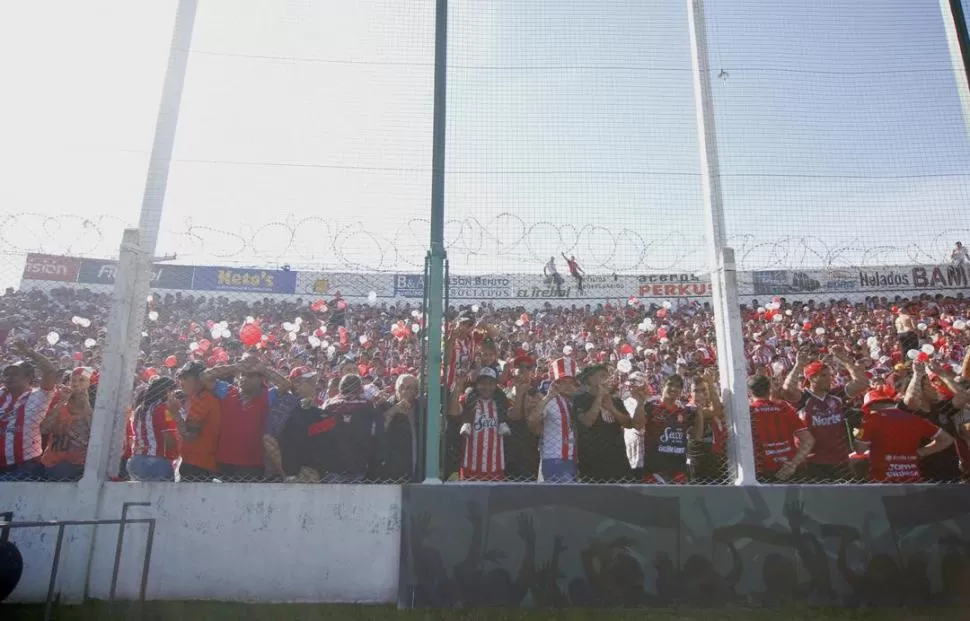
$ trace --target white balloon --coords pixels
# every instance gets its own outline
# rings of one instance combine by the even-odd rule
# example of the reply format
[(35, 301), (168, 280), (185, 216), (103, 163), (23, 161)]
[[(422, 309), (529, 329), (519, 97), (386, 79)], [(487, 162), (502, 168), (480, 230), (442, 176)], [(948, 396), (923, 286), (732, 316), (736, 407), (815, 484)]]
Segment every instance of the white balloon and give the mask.
[(660, 339), (660, 343), (662, 344), (666, 344), (670, 340), (666, 337), (664, 337)]
[(964, 330), (968, 327), (966, 321), (962, 320), (957, 320), (953, 322), (953, 327), (958, 330)]
[(821, 327), (820, 327), (816, 329), (816, 334), (819, 335), (824, 335), (825, 333), (825, 329)]
[(478, 313), (480, 309), (481, 308), (477, 305), (473, 305), (471, 308), (472, 312), (474, 313)]
[(335, 346), (331, 345), (327, 347), (327, 353), (328, 357), (333, 357), (336, 351), (336, 350)]
[(414, 334), (418, 334), (420, 332), (421, 326), (416, 323), (411, 325), (411, 330)]
[(766, 308), (764, 307), (758, 307), (757, 309), (757, 313), (762, 314), (766, 312)]
[(323, 340), (322, 342), (321, 340), (320, 346), (323, 348), (328, 348), (331, 346), (330, 345), (329, 341)]
[(224, 327), (221, 331), (221, 334), (222, 338), (231, 338), (232, 334), (232, 333), (229, 329), (225, 328)]
[(189, 344), (189, 350), (193, 352), (197, 350), (199, 346), (197, 342), (193, 342)]
[(60, 338), (59, 333), (51, 331), (47, 336), (46, 339), (49, 345), (53, 346), (56, 345)]
[(783, 319), (784, 318), (780, 315), (777, 315), (777, 314), (773, 316), (772, 320), (776, 323), (780, 323)]
[(875, 336), (870, 336), (866, 341), (866, 342), (870, 348), (873, 348), (878, 347), (879, 341), (877, 337)]
[(247, 316), (245, 320), (245, 324), (250, 324), (255, 323), (255, 318), (251, 316)]
[(368, 301), (370, 304), (374, 304), (377, 300), (378, 298), (377, 293), (371, 290), (368, 294)]
[(617, 336), (613, 338), (614, 345), (619, 345), (621, 342), (621, 337)]
[(288, 340), (291, 342), (295, 342), (297, 339), (297, 334), (294, 332), (289, 332), (287, 335)]
[(417, 319), (417, 318), (421, 317), (421, 313), (420, 311), (415, 309), (416, 310), (412, 310), (411, 315), (412, 317)]
[(222, 335), (221, 327), (217, 324), (212, 327), (210, 334), (213, 339), (220, 339)]
[(565, 356), (569, 356), (573, 353), (573, 349), (571, 346), (567, 345), (563, 347), (563, 353)]
[(525, 351), (529, 351), (530, 347), (530, 343), (526, 342), (524, 342), (521, 344), (521, 348)]
[(518, 327), (522, 327), (524, 324), (524, 322), (520, 319), (518, 320), (516, 320), (515, 325)]
[(282, 326), (285, 332), (291, 333), (296, 331), (300, 328), (298, 325), (288, 322), (283, 322)]
[(359, 336), (359, 341), (361, 345), (366, 344), (368, 340), (367, 334), (363, 334)]
[(308, 339), (308, 344), (313, 348), (317, 348), (321, 346), (321, 342), (319, 338), (312, 334)]
[(617, 371), (623, 374), (629, 374), (632, 370), (632, 363), (627, 359), (622, 359), (616, 364)]
[(870, 354), (870, 356), (874, 361), (878, 361), (881, 357), (881, 351), (877, 350), (872, 350)]
[(298, 326), (301, 326), (303, 322), (303, 318), (302, 317), (298, 317), (294, 319), (294, 324)]
[(935, 352), (935, 347), (931, 344), (924, 344), (921, 348), (922, 352), (928, 355), (933, 355)]
[(586, 343), (585, 348), (587, 352), (592, 351), (595, 347), (593, 343)]
[(150, 311), (148, 314), (148, 319), (153, 322), (158, 320), (159, 314), (155, 311)]
[(927, 325), (926, 324), (921, 322), (922, 323), (917, 324), (917, 329), (920, 331), (924, 331), (927, 329)]
[(791, 315), (792, 317), (793, 313), (791, 309), (786, 309), (785, 311), (785, 315), (790, 317)]
[(664, 309), (668, 309), (668, 310), (672, 308), (672, 303), (669, 301), (665, 301), (661, 304)]
[(81, 327), (86, 328), (90, 326), (91, 324), (91, 320), (83, 317), (79, 317), (79, 324)]
[(91, 348), (95, 346), (97, 342), (95, 339), (89, 338), (85, 340), (84, 345), (87, 348)]
[(154, 300), (154, 298), (152, 294), (149, 294), (146, 299), (146, 300), (148, 303), (152, 303)]
[(915, 360), (918, 356), (919, 355), (919, 351), (915, 349), (910, 349), (907, 353), (907, 358), (911, 360)]
[(219, 323), (219, 324), (223, 329), (227, 329), (228, 327), (228, 322), (224, 320)]

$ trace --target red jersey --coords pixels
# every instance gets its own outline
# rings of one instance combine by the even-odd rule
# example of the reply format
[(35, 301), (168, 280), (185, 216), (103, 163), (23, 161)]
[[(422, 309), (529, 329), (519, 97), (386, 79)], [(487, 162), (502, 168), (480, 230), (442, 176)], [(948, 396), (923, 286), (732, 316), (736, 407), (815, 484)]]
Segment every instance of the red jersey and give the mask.
[(806, 424), (800, 419), (793, 408), (788, 403), (759, 399), (751, 401), (750, 409), (755, 448), (755, 454), (758, 470), (768, 473), (774, 473), (786, 462), (791, 461), (797, 453), (794, 438), (796, 433), (807, 428)]
[(934, 438), (942, 429), (919, 416), (896, 408), (871, 412), (864, 416), (862, 429), (859, 437), (861, 441), (871, 443), (870, 452), (870, 479), (874, 481), (902, 483), (917, 482), (921, 481), (918, 451), (924, 438)]
[(462, 464), (462, 474), (468, 478), (486, 477), (493, 478), (500, 478), (504, 473), (505, 460), (504, 455), (504, 439), (498, 432), (499, 421), (498, 408), (495, 401), (491, 399), (487, 400), (479, 399), (474, 406), (474, 416), (471, 434), (465, 437)]
[(141, 416), (137, 411), (129, 423), (129, 435), (131, 439), (131, 454), (136, 455), (155, 457), (163, 457), (174, 460), (178, 458), (178, 452), (174, 442), (172, 450), (166, 451), (164, 437), (168, 434), (177, 434), (177, 425), (168, 412), (167, 405), (164, 401), (154, 406), (151, 411)]
[(809, 458), (809, 462), (822, 465), (838, 465), (847, 462), (849, 453), (848, 432), (843, 406), (844, 390), (834, 390), (821, 397), (805, 390), (796, 407), (800, 417), (806, 428), (810, 430), (815, 439), (814, 452)]
[(0, 388), (0, 453), (0, 467), (17, 465), (40, 457), (43, 450), (40, 426), (48, 413), (55, 394), (53, 390), (29, 389), (14, 398), (5, 388)]
[(245, 400), (237, 386), (222, 382), (217, 382), (213, 393), (221, 402), (221, 419), (220, 432), (216, 452), (216, 462), (239, 466), (258, 467), (264, 465), (263, 448), (263, 432), (267, 415), (276, 395), (276, 389), (264, 389), (252, 399)]

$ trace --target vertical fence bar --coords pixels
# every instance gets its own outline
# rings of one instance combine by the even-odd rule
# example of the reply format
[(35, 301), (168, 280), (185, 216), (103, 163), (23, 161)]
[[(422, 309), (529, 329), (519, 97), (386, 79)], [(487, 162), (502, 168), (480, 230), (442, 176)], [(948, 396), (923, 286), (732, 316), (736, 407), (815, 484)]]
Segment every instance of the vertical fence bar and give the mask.
[(442, 298), (445, 252), (443, 235), (444, 217), (444, 183), (446, 115), (447, 32), (448, 8), (447, 0), (436, 0), (435, 35), (434, 101), (430, 243), (430, 260), (428, 278), (429, 288), (427, 318), (428, 358), (425, 370), (429, 386), (427, 404), (425, 483), (440, 483), (440, 456), (442, 397), (440, 382), (442, 363), (442, 337), (443, 307)]
[(947, 41), (955, 81), (961, 104), (961, 108), (966, 131), (970, 134), (970, 34), (967, 27), (965, 11), (962, 4), (963, 0), (939, 0), (940, 9)]
[(714, 115), (703, 0), (687, 0), (695, 105), (705, 212), (706, 235), (709, 240), (712, 292), (721, 387), (731, 435), (729, 450), (730, 466), (737, 485), (758, 485), (754, 468), (754, 452), (746, 383), (746, 371), (737, 286), (737, 273), (733, 250), (726, 246), (726, 226), (724, 217), (715, 120)]
[(45, 608), (44, 617), (45, 621), (49, 621), (52, 615), (53, 603), (57, 577), (61, 554), (65, 529), (65, 524), (58, 525), (58, 531), (57, 535), (47, 596), (45, 604)]

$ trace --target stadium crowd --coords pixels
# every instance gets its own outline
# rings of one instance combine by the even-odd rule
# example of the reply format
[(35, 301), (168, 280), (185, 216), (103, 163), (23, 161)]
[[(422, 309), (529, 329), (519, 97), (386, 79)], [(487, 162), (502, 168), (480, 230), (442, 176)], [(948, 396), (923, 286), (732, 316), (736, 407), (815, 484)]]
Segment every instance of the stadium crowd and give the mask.
[[(126, 449), (119, 478), (137, 480), (356, 482), (403, 482), (423, 479), (424, 393), (429, 383), (421, 378), (424, 315), (410, 304), (349, 304), (337, 294), (330, 300), (233, 300), (210, 296), (171, 294), (149, 297), (129, 412)], [(485, 481), (725, 483), (730, 422), (720, 401), (713, 315), (703, 302), (648, 304), (632, 299), (596, 306), (547, 306), (537, 311), (486, 304), (451, 307), (445, 334), (445, 363), (440, 380), (444, 408), (442, 478)], [(966, 298), (928, 295), (916, 300), (873, 298), (857, 303), (836, 300), (795, 302), (778, 297), (742, 308), (757, 470), (760, 481), (961, 481), (970, 470), (970, 373)], [(8, 290), (0, 299), (3, 374), (0, 395), (0, 479), (75, 480), (82, 475), (107, 330), (109, 295), (64, 287), (49, 292)]]

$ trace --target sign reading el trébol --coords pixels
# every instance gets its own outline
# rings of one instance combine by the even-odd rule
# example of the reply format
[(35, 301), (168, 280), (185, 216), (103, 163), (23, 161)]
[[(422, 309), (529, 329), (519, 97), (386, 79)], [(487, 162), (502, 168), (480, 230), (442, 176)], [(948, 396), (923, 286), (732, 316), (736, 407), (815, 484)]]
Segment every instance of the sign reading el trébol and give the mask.
[[(190, 266), (156, 264), (152, 266), (151, 286), (155, 288), (184, 290), (191, 289), (194, 268)], [(117, 268), (117, 261), (83, 259), (80, 263), (79, 273), (77, 281), (84, 284), (111, 285), (115, 283)]]
[(192, 285), (193, 290), (213, 291), (258, 292), (288, 294), (296, 293), (296, 271), (249, 269), (243, 269), (220, 267), (195, 267)]
[(23, 280), (38, 280), (64, 282), (77, 282), (82, 259), (78, 258), (31, 253), (27, 255), (23, 276)]

